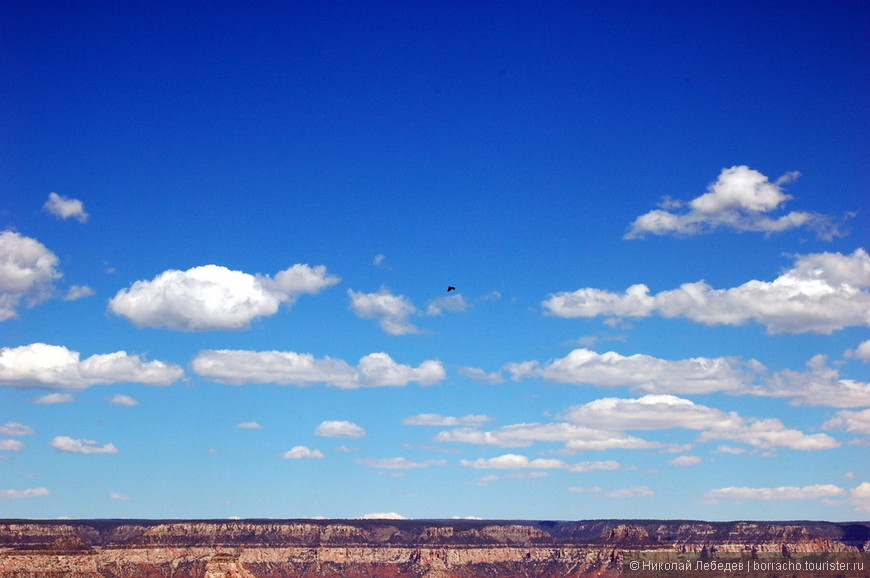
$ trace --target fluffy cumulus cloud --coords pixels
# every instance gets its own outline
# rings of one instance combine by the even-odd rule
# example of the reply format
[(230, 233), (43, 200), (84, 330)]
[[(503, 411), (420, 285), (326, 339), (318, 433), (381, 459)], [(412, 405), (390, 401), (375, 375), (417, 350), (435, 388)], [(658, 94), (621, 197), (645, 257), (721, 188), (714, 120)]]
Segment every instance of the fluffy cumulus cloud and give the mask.
[(386, 353), (374, 353), (364, 356), (354, 368), (342, 360), (328, 357), (317, 358), (310, 354), (303, 354), (287, 351), (208, 350), (199, 353), (192, 362), (192, 367), (195, 372), (205, 378), (222, 383), (237, 385), (249, 383), (272, 383), (303, 386), (315, 383), (322, 383), (344, 389), (353, 389), (363, 387), (402, 386), (415, 382), (424, 385), (431, 385), (443, 380), (447, 374), (440, 361), (426, 360), (416, 367), (397, 363)]
[(350, 308), (358, 317), (377, 320), (382, 330), (391, 335), (399, 335), (419, 333), (423, 331), (409, 320), (416, 315), (438, 316), (444, 313), (456, 313), (465, 311), (468, 307), (468, 303), (461, 294), (455, 293), (450, 295), (438, 297), (429, 301), (425, 311), (418, 309), (409, 298), (403, 295), (395, 295), (387, 287), (382, 287), (378, 292), (372, 293), (358, 292), (350, 289), (347, 293), (351, 300)]
[(579, 348), (570, 352), (566, 357), (544, 363), (531, 361), (507, 364), (505, 368), (515, 380), (527, 378), (540, 378), (554, 382), (592, 385), (600, 387), (615, 387), (626, 386), (640, 391), (670, 393), (706, 393), (716, 391), (739, 391), (745, 389), (747, 381), (751, 380), (753, 363), (745, 364), (734, 358), (695, 358), (673, 361), (665, 360), (642, 354), (626, 356), (611, 351), (602, 354), (583, 348)]
[(752, 320), (765, 325), (769, 333), (804, 333), (811, 332), (827, 334), (848, 326), (870, 326), (870, 255), (863, 249), (858, 249), (850, 255), (823, 253), (798, 256), (793, 267), (772, 281), (753, 280), (730, 289), (715, 289), (703, 281), (683, 284), (680, 288), (652, 294), (646, 285), (634, 285), (622, 294), (591, 288), (553, 294), (541, 304), (551, 314), (565, 318), (606, 316), (625, 317), (644, 317), (656, 314), (666, 317), (682, 317), (708, 325), (740, 325)]
[(388, 288), (382, 288), (378, 293), (363, 293), (348, 289), (348, 295), (351, 300), (350, 308), (359, 317), (369, 319), (376, 319), (383, 330), (387, 333), (393, 335), (400, 335), (421, 332), (418, 328), (409, 321), (410, 317), (419, 311), (408, 298), (402, 295), (394, 295)]
[(636, 399), (608, 398), (599, 399), (585, 404), (571, 407), (564, 411), (562, 417), (573, 423), (584, 426), (618, 430), (653, 430), (679, 428), (694, 430), (717, 429), (731, 429), (742, 425), (744, 420), (734, 413), (727, 414), (719, 410), (695, 403), (690, 400), (671, 395), (647, 395)]
[(284, 459), (322, 459), (326, 456), (320, 451), (315, 449), (313, 450), (305, 446), (296, 446), (280, 455)]
[[(815, 231), (819, 237), (829, 240), (836, 236), (841, 236), (837, 223), (832, 217), (813, 212), (795, 211), (776, 216), (770, 214), (782, 208), (792, 197), (784, 192), (783, 186), (800, 175), (796, 172), (788, 173), (772, 183), (765, 175), (744, 165), (723, 169), (717, 180), (708, 187), (708, 191), (686, 203), (669, 198), (663, 203), (663, 207), (640, 216), (633, 222), (625, 236), (626, 239), (643, 238), (646, 234), (688, 236), (711, 232), (719, 228), (741, 231), (751, 231), (771, 234), (802, 227)], [(681, 209), (678, 213), (667, 209)]]
[(544, 458), (532, 459), (522, 455), (514, 454), (505, 454), (494, 458), (470, 460), (460, 460), (460, 465), (478, 469), (507, 469), (511, 470), (524, 469), (559, 469), (574, 472), (589, 472), (599, 470), (616, 470), (620, 468), (620, 463), (612, 460), (600, 461), (588, 461), (571, 464), (559, 459), (548, 459)]
[(0, 439), (0, 451), (21, 451), (26, 447), (24, 443), (18, 440)]
[(666, 448), (666, 444), (648, 441), (622, 432), (591, 428), (560, 422), (553, 423), (526, 423), (510, 425), (488, 431), (475, 428), (457, 428), (440, 432), (435, 436), (434, 441), (441, 442), (462, 443), (503, 447), (529, 447), (539, 442), (549, 442), (564, 443), (568, 452), (599, 451), (614, 449), (639, 449)]
[(866, 340), (861, 343), (854, 351), (850, 351), (848, 357), (854, 357), (863, 361), (870, 361), (870, 340)]
[(56, 436), (51, 443), (51, 447), (59, 451), (72, 453), (76, 453), (88, 455), (93, 454), (115, 454), (119, 453), (118, 447), (111, 443), (101, 445), (97, 442), (93, 440), (81, 439), (76, 439), (66, 436)]
[(823, 428), (828, 429), (838, 429), (853, 433), (857, 433), (870, 435), (870, 409), (866, 409), (858, 411), (841, 410), (832, 418), (823, 424)]
[(841, 379), (839, 371), (829, 366), (825, 355), (817, 355), (808, 361), (806, 371), (783, 370), (776, 373), (766, 380), (766, 384), (751, 388), (750, 393), (762, 396), (791, 398), (791, 404), (798, 405), (837, 407), (870, 407), (870, 384), (850, 379)]
[(0, 232), (0, 321), (16, 317), (18, 308), (23, 300), (30, 307), (50, 297), (54, 289), (54, 281), (62, 276), (57, 267), (59, 260), (57, 256), (38, 241), (13, 231)]
[(16, 490), (12, 489), (0, 490), (0, 498), (11, 499), (31, 498), (36, 497), (42, 497), (50, 495), (49, 490), (43, 487), (35, 488), (21, 490)]
[(340, 281), (338, 277), (328, 274), (325, 266), (312, 267), (302, 264), (297, 264), (271, 277), (251, 274), (216, 265), (205, 265), (184, 271), (168, 270), (149, 281), (137, 281), (130, 288), (119, 291), (109, 302), (110, 309), (140, 327), (161, 327), (184, 331), (235, 330), (247, 328), (254, 319), (275, 314), (281, 304), (291, 305), (303, 293), (313, 294)]
[(366, 437), (367, 433), (364, 428), (352, 422), (341, 420), (329, 420), (323, 422), (317, 426), (314, 433), (318, 436), (325, 437), (356, 438)]
[(405, 425), (422, 426), (479, 426), (495, 419), (486, 415), (469, 415), (458, 417), (444, 415), (432, 413), (427, 413), (405, 418), (402, 423)]
[(47, 201), (43, 206), (45, 211), (61, 219), (65, 220), (71, 218), (75, 219), (81, 223), (85, 223), (89, 217), (88, 213), (85, 211), (83, 202), (80, 200), (60, 195), (55, 192), (51, 192)]
[(40, 343), (11, 348), (0, 348), (0, 385), (23, 389), (32, 389), (36, 388), (75, 391), (84, 389), (93, 385), (123, 382), (132, 382), (150, 385), (167, 385), (182, 378), (184, 373), (181, 367), (159, 361), (144, 361), (137, 355), (130, 355), (123, 351), (105, 354), (95, 354), (81, 361), (79, 352), (69, 350), (65, 347)]

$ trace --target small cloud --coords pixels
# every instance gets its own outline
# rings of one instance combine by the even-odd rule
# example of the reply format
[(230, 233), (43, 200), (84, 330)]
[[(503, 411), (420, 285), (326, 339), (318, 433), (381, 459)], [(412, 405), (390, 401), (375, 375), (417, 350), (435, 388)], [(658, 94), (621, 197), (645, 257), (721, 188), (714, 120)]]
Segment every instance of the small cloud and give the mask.
[(725, 445), (720, 445), (717, 449), (712, 452), (713, 453), (729, 454), (736, 455), (740, 455), (746, 452), (745, 448), (736, 447)]
[(736, 487), (728, 487), (712, 490), (705, 494), (705, 499), (714, 503), (724, 500), (741, 502), (747, 500), (761, 500), (765, 501), (776, 500), (796, 500), (828, 498), (845, 494), (845, 490), (832, 484), (823, 484), (803, 487), (785, 486), (768, 488)]
[(603, 495), (609, 498), (619, 498), (642, 497), (650, 496), (654, 495), (654, 491), (646, 486), (636, 486), (629, 488), (621, 489), (605, 493)]
[(21, 441), (8, 439), (0, 439), (0, 451), (19, 451), (23, 450), (26, 446)]
[(80, 223), (84, 223), (88, 220), (89, 216), (85, 211), (82, 201), (51, 192), (48, 199), (42, 208), (47, 212), (63, 220), (71, 218), (77, 219)]
[(870, 362), (870, 340), (865, 340), (854, 350), (848, 350), (844, 353), (846, 358), (855, 358), (861, 360), (865, 362)]
[(128, 501), (131, 499), (130, 496), (122, 494), (115, 492), (110, 492), (109, 495), (109, 499), (113, 500), (122, 501)]
[(405, 425), (420, 426), (479, 426), (496, 419), (486, 415), (469, 415), (458, 417), (448, 416), (432, 413), (427, 413), (405, 418), (402, 423)]
[(468, 303), (461, 294), (453, 293), (454, 294), (439, 297), (432, 300), (428, 303), (426, 314), (430, 316), (436, 316), (440, 315), (444, 312), (456, 313), (466, 311), (468, 307)]
[(74, 395), (67, 393), (52, 393), (36, 398), (33, 403), (46, 405), (75, 402), (75, 399)]
[(476, 381), (480, 381), (491, 384), (500, 384), (506, 380), (500, 371), (492, 372), (487, 372), (481, 368), (471, 367), (459, 367), (458, 372), (462, 375)]
[(373, 520), (379, 519), (394, 520), (402, 520), (409, 519), (404, 516), (400, 514), (393, 512), (388, 512), (384, 513), (371, 513), (363, 515), (360, 519)]
[(420, 469), (427, 468), (431, 466), (445, 466), (447, 462), (443, 460), (428, 460), (421, 462), (415, 462), (403, 457), (394, 457), (396, 458), (378, 459), (368, 458), (353, 460), (358, 464), (373, 468), (398, 470), (413, 469)]
[(408, 298), (402, 295), (395, 296), (388, 288), (384, 287), (377, 293), (363, 293), (349, 289), (347, 293), (351, 300), (350, 308), (359, 318), (377, 319), (381, 328), (390, 335), (399, 335), (419, 333), (422, 331), (409, 322), (409, 318), (419, 311)]
[(365, 429), (351, 422), (347, 421), (328, 420), (321, 423), (315, 430), (315, 435), (323, 437), (361, 438), (366, 436)]
[(51, 441), (51, 446), (58, 451), (83, 454), (87, 455), (92, 454), (115, 454), (119, 453), (117, 447), (110, 443), (101, 446), (95, 440), (75, 439), (65, 436), (57, 436)]
[(81, 299), (95, 294), (95, 291), (91, 287), (82, 285), (74, 285), (69, 288), (66, 294), (62, 299), (66, 301), (71, 301)]
[(6, 424), (0, 425), (0, 435), (11, 436), (20, 436), (33, 435), (37, 433), (35, 429), (29, 426), (15, 422), (7, 422)]
[(373, 264), (375, 267), (379, 267), (383, 266), (386, 260), (386, 256), (383, 254), (377, 254), (373, 259)]
[(107, 399), (110, 404), (122, 406), (131, 407), (135, 406), (139, 404), (138, 400), (135, 399), (127, 395), (119, 394), (115, 394)]
[(569, 486), (568, 491), (575, 493), (595, 493), (602, 492), (602, 488), (597, 486), (593, 487), (579, 487), (575, 486), (570, 488)]
[(241, 422), (234, 427), (241, 429), (247, 429), (256, 430), (263, 429), (262, 425), (255, 421), (251, 421), (247, 422)]
[(50, 495), (49, 490), (43, 487), (20, 490), (6, 489), (8, 490), (0, 490), (0, 498), (11, 499), (16, 499), (37, 497), (41, 497)]
[(296, 446), (281, 455), (282, 459), (323, 459), (325, 456), (321, 451), (316, 449), (312, 450), (305, 446)]
[(776, 217), (767, 216), (778, 209), (794, 197), (785, 193), (782, 185), (795, 180), (799, 175), (797, 171), (789, 173), (771, 183), (767, 176), (744, 165), (723, 169), (716, 182), (710, 185), (707, 192), (686, 203), (688, 210), (680, 213), (669, 211), (683, 207), (684, 203), (668, 198), (661, 204), (663, 208), (651, 211), (636, 218), (624, 239), (643, 238), (646, 234), (661, 235), (690, 236), (706, 233), (721, 228), (742, 232), (747, 231), (762, 232), (767, 235), (801, 227), (815, 231), (820, 239), (829, 240), (844, 235), (834, 217), (813, 212), (795, 211)]
[(695, 456), (683, 455), (670, 460), (669, 461), (670, 464), (683, 467), (692, 466), (702, 462), (703, 460), (700, 456)]

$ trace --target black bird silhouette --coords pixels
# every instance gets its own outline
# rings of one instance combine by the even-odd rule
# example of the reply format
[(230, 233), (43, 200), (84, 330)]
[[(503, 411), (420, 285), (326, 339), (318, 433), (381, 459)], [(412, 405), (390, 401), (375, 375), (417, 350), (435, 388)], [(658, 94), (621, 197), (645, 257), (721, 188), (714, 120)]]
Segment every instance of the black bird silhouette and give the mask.
[(457, 289), (453, 286), (448, 286), (447, 291), (448, 292), (456, 290)]

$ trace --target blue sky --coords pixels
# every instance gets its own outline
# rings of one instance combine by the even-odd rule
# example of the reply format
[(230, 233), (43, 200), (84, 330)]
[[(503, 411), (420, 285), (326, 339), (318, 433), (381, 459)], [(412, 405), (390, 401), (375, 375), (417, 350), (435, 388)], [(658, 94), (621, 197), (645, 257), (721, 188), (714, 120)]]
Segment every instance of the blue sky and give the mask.
[(2, 6), (0, 197), (0, 517), (290, 517), (531, 518), (866, 519), (870, 508), (870, 314), (868, 238), (868, 40), (870, 16), (864, 3), (477, 3), (316, 5), (291, 2), (126, 5), (7, 2)]

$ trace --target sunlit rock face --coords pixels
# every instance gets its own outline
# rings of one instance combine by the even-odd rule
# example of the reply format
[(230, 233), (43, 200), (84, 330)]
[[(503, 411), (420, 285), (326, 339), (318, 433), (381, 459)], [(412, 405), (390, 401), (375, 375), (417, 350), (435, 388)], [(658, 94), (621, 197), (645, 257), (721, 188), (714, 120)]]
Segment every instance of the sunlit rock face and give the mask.
[(318, 577), (370, 578), (383, 577), (452, 578), (533, 576), (614, 577), (627, 575), (623, 562), (626, 552), (682, 555), (718, 553), (830, 553), (857, 554), (870, 551), (870, 523), (782, 522), (612, 521), (548, 522), (365, 520), (131, 521), (10, 521), (0, 522), (0, 578), (277, 578)]

